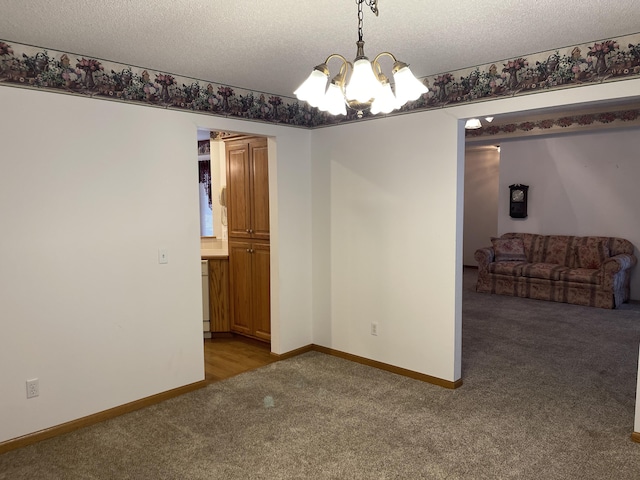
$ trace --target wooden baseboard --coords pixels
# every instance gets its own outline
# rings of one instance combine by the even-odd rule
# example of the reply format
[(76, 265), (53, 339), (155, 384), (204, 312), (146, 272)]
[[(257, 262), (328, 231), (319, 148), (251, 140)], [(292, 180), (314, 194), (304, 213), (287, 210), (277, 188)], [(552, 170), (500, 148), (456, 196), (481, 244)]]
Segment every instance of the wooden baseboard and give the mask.
[(67, 433), (146, 407), (150, 406), (180, 395), (205, 387), (208, 383), (203, 380), (131, 402), (100, 412), (52, 427), (0, 443), (0, 454), (19, 448), (27, 446), (43, 440)]
[(275, 357), (278, 360), (282, 360), (294, 357), (314, 350), (314, 345), (308, 345), (282, 354), (276, 354), (271, 351), (271, 356)]
[(358, 363), (401, 375), (428, 383), (451, 389), (459, 388), (463, 383), (462, 379), (455, 381), (450, 381), (417, 372), (366, 358), (325, 347), (314, 344), (312, 344), (280, 355), (271, 353), (272, 355), (277, 356), (279, 360), (289, 358), (311, 351), (316, 351), (341, 358)]
[(450, 389), (454, 389), (459, 388), (463, 383), (461, 378), (456, 381), (449, 381), (436, 377), (410, 370), (366, 358), (317, 345), (313, 345), (314, 350), (376, 368), (418, 380)]
[(221, 338), (234, 338), (234, 334), (230, 332), (211, 332), (211, 337), (212, 339)]
[(640, 432), (633, 432), (631, 436), (631, 439), (635, 442), (640, 443)]

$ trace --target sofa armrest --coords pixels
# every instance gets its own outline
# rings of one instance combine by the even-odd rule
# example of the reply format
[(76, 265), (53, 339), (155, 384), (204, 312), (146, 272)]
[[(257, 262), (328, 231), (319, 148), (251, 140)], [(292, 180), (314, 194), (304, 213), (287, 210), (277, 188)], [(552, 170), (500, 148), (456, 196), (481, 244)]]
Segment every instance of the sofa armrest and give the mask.
[(634, 266), (637, 262), (637, 258), (633, 255), (629, 254), (620, 254), (609, 258), (605, 261), (602, 267), (606, 275), (613, 275), (621, 271), (627, 270)]
[(474, 257), (478, 264), (480, 270), (487, 269), (489, 264), (494, 261), (495, 254), (493, 247), (485, 247), (476, 250)]
[(628, 270), (637, 263), (637, 258), (631, 254), (621, 254), (608, 258), (601, 267), (603, 274), (602, 282), (605, 289), (614, 293), (616, 306), (628, 300), (629, 294), (629, 280), (630, 278)]

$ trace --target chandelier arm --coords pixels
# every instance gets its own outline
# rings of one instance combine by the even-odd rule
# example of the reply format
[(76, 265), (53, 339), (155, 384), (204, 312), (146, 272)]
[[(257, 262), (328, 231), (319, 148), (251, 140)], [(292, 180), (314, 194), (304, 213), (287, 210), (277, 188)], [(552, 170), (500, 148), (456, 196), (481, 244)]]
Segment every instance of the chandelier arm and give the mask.
[(387, 77), (383, 74), (382, 69), (380, 65), (379, 60), (382, 56), (388, 56), (394, 61), (394, 65), (398, 62), (395, 56), (389, 52), (380, 52), (374, 59), (371, 63), (378, 78), (383, 84), (388, 81)]
[(388, 52), (385, 51), (378, 54), (374, 59), (372, 63), (375, 65), (379, 65), (379, 64), (378, 60), (383, 56), (388, 56), (392, 59), (394, 63), (398, 61), (397, 60), (395, 56), (392, 53)]
[[(344, 87), (346, 80), (348, 70), (349, 66), (353, 71), (353, 65), (344, 56), (335, 53), (328, 56), (324, 63), (325, 67), (328, 63), (328, 62), (334, 58), (340, 59), (342, 63), (341, 64), (339, 72), (332, 81), (342, 87)], [(327, 76), (328, 74), (328, 66), (327, 68)]]
[(350, 64), (350, 63), (345, 57), (340, 54), (335, 53), (330, 55), (326, 58), (326, 59), (324, 63), (325, 65), (328, 64), (329, 61), (334, 58), (340, 58), (338, 59), (342, 60), (343, 64)]
[(346, 62), (341, 65), (339, 72), (340, 77), (344, 80), (342, 80), (342, 85), (344, 85), (346, 78), (348, 67), (351, 67), (352, 71), (353, 70), (353, 66), (350, 62)]

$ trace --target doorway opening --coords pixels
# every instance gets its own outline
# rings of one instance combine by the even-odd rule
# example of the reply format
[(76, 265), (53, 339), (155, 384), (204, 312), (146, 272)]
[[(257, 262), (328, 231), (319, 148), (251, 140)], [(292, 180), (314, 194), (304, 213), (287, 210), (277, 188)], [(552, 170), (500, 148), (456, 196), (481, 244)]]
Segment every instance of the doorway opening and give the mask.
[[(240, 369), (248, 369), (265, 364), (264, 353), (271, 354), (271, 281), (269, 175), (269, 142), (267, 137), (242, 133), (215, 131), (200, 129), (198, 133), (200, 211), (201, 223), (201, 259), (203, 263), (203, 335), (205, 342), (205, 369), (207, 378), (216, 378), (237, 370), (224, 367), (225, 362), (219, 357), (222, 351), (234, 358)], [(201, 156), (208, 144), (208, 159)], [(213, 235), (202, 235), (210, 230)]]

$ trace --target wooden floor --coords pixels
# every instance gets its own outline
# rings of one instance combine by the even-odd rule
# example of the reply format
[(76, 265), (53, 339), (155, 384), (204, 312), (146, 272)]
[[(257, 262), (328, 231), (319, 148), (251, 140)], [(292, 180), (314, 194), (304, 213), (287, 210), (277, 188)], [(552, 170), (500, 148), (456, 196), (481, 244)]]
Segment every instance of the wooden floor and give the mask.
[(236, 335), (230, 338), (204, 339), (205, 380), (209, 382), (219, 381), (236, 375), (277, 361), (277, 359), (271, 356), (269, 344)]

